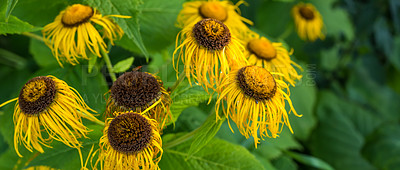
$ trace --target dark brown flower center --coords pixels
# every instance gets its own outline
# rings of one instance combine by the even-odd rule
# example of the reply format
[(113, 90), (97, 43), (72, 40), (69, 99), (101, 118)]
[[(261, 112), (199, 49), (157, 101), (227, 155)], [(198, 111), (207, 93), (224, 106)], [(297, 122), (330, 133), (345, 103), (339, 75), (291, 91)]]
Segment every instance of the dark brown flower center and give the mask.
[(51, 78), (44, 76), (40, 76), (32, 79), (27, 82), (23, 87), (20, 92), (19, 97), (19, 106), (21, 110), (24, 114), (31, 115), (37, 115), (46, 109), (54, 100), (54, 99), (56, 92), (55, 82)]
[(238, 84), (239, 86), (247, 96), (251, 97), (258, 101), (259, 100), (267, 100), (271, 98), (275, 95), (277, 89), (275, 80), (270, 72), (265, 69), (261, 67), (255, 66), (247, 66), (242, 68), (238, 71), (237, 78)]
[(147, 147), (151, 140), (152, 134), (152, 129), (151, 125), (146, 118), (141, 115), (131, 112), (121, 114), (113, 119), (110, 124), (108, 130), (108, 139), (111, 147), (115, 150), (124, 153), (129, 154), (133, 154), (141, 151)]
[(221, 22), (215, 19), (210, 18), (208, 19), (204, 19), (195, 24), (195, 25), (192, 32), (194, 37), (199, 45), (208, 49), (209, 50), (220, 50), (222, 49), (230, 43), (231, 39), (231, 35), (229, 30), (227, 26)]
[(72, 27), (77, 26), (83, 23), (88, 22), (93, 15), (94, 13), (93, 9), (91, 7), (79, 4), (75, 4), (73, 5), (68, 7), (65, 11), (62, 17), (62, 22), (65, 27)]
[(314, 13), (313, 10), (308, 7), (304, 6), (302, 6), (301, 8), (300, 6), (299, 12), (302, 17), (307, 20), (311, 20), (314, 19), (315, 15), (314, 17)]
[(111, 96), (112, 98), (118, 106), (122, 106), (127, 109), (142, 108), (146, 107), (146, 104), (150, 105), (161, 96), (161, 86), (155, 77), (149, 74), (144, 72), (133, 71), (131, 72), (126, 72), (116, 80), (111, 88)]

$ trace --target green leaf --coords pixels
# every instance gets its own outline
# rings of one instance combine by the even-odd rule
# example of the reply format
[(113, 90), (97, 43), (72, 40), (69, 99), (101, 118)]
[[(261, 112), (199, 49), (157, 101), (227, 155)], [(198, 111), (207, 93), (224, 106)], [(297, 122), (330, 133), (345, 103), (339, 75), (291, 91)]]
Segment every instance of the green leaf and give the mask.
[(29, 51), (32, 55), (37, 64), (42, 67), (57, 66), (59, 65), (56, 59), (53, 55), (50, 48), (44, 44), (44, 42), (35, 39), (31, 39), (30, 42), (29, 47)]
[(369, 139), (365, 145), (363, 151), (363, 155), (369, 160), (379, 169), (397, 169), (400, 165), (400, 161), (399, 157), (400, 153), (400, 138), (398, 134), (400, 134), (400, 126), (397, 122), (396, 124), (389, 124), (381, 126), (376, 132), (376, 133), (370, 136)]
[[(400, 49), (398, 48), (394, 48), (391, 50), (393, 50), (391, 54), (390, 56), (389, 54), (389, 60), (395, 68), (399, 71), (400, 71)], [(393, 45), (394, 43), (393, 47), (399, 47), (400, 45), (400, 37), (399, 35), (395, 37), (394, 36)]]
[(169, 45), (175, 42), (175, 38), (179, 30), (175, 25), (176, 19), (179, 13), (182, 8), (183, 0), (170, 0), (166, 4), (164, 0), (146, 0), (143, 4), (139, 6), (141, 13), (139, 16), (140, 25), (140, 29), (143, 37), (147, 37), (144, 39), (144, 43), (149, 51), (158, 51), (165, 48)]
[(113, 67), (113, 72), (118, 73), (124, 72), (130, 68), (131, 67), (134, 60), (134, 57), (130, 57), (130, 58), (120, 61), (116, 64)]
[(297, 112), (303, 116), (299, 118), (292, 113), (289, 117), (292, 128), (294, 132), (294, 136), (302, 141), (306, 141), (311, 133), (312, 129), (316, 126), (317, 121), (314, 114), (314, 109), (315, 111), (317, 93), (316, 84), (314, 80), (315, 77), (316, 65), (302, 63), (301, 65), (304, 70), (301, 74), (303, 75), (302, 79), (296, 83), (296, 87), (291, 87), (290, 91), (291, 93), (290, 97), (292, 101), (294, 108)]
[(184, 81), (177, 87), (171, 95), (173, 102), (170, 107), (170, 110), (173, 115), (174, 121), (172, 122), (176, 121), (183, 110), (191, 106), (198, 106), (199, 104), (200, 103), (205, 101), (209, 98), (209, 94), (206, 93), (201, 86), (197, 85), (194, 85), (190, 86), (190, 84), (186, 81)]
[(315, 168), (326, 170), (333, 170), (333, 169), (330, 165), (318, 158), (311, 156), (297, 153), (288, 151), (286, 154), (299, 162), (304, 163), (302, 164), (308, 165)]
[(313, 156), (320, 158), (330, 164), (336, 169), (374, 169), (370, 163), (361, 156), (361, 149), (364, 143), (363, 135), (356, 127), (349, 116), (353, 111), (354, 105), (339, 98), (330, 92), (322, 91), (320, 94), (319, 103), (317, 109), (319, 119), (319, 123), (312, 135), (310, 139), (309, 147)]
[(23, 32), (30, 32), (38, 30), (39, 28), (33, 26), (28, 23), (21, 20), (14, 16), (10, 16), (8, 22), (2, 21), (0, 21), (0, 35), (11, 34), (19, 34)]
[(211, 141), (214, 137), (216, 135), (225, 119), (225, 118), (219, 119), (221, 120), (216, 120), (216, 114), (214, 110), (213, 114), (210, 114), (207, 119), (199, 128), (195, 134), (193, 138), (193, 141), (190, 147), (188, 154), (188, 158), (192, 157), (193, 155), (199, 151)]
[[(32, 166), (36, 166), (43, 165), (58, 169), (80, 169), (81, 165), (77, 149), (71, 148), (62, 143), (58, 142), (55, 142), (52, 144), (53, 148), (46, 148), (44, 152), (38, 156), (29, 163), (28, 167)], [(82, 142), (82, 148), (81, 148), (83, 160), (84, 162), (91, 157), (87, 157), (93, 145), (94, 147), (94, 151), (98, 148), (99, 138), (103, 135), (102, 131), (103, 127), (98, 125), (92, 125), (87, 127), (94, 130), (88, 134), (89, 138), (85, 139), (80, 139)]]
[(11, 13), (15, 7), (18, 2), (18, 0), (7, 0), (7, 8), (5, 16), (5, 20), (7, 23), (9, 18), (11, 14)]
[(144, 44), (140, 32), (140, 27), (138, 15), (139, 15), (139, 11), (138, 7), (141, 2), (140, 0), (105, 0), (107, 1), (99, 0), (84, 0), (84, 2), (95, 8), (99, 9), (100, 12), (104, 15), (122, 15), (129, 16), (133, 17), (129, 19), (119, 18), (114, 18), (117, 24), (122, 28), (129, 39), (139, 48), (142, 53), (146, 58), (150, 57)]
[(294, 170), (298, 169), (297, 166), (297, 165), (290, 157), (286, 156), (282, 156), (277, 159), (272, 161), (274, 167), (279, 170)]
[(320, 13), (322, 16), (322, 18), (326, 28), (327, 34), (335, 37), (338, 38), (342, 35), (346, 36), (348, 40), (352, 40), (354, 37), (354, 31), (353, 24), (350, 19), (347, 12), (343, 9), (342, 9), (338, 6), (334, 6), (335, 1), (337, 0), (310, 0), (309, 2), (313, 4)]
[(291, 149), (302, 149), (303, 147), (295, 140), (293, 136), (287, 128), (283, 128), (285, 129), (279, 135), (279, 137), (275, 138), (265, 138), (265, 140), (260, 142), (261, 143), (254, 152), (255, 152), (261, 155), (267, 159), (274, 159), (282, 155), (282, 151), (285, 151)]
[[(277, 38), (285, 32), (288, 27), (293, 27), (293, 25), (288, 24), (293, 21), (291, 17), (291, 13), (290, 12), (293, 5), (293, 3), (282, 2), (274, 1), (264, 1), (260, 4), (254, 4), (252, 5), (257, 5), (255, 19), (255, 27), (262, 31), (266, 34), (271, 36)], [(275, 16), (279, 14), (279, 17)], [(271, 23), (273, 23), (273, 26), (271, 26)], [(281, 12), (284, 11), (286, 12)]]
[[(189, 156), (188, 153), (189, 148), (192, 141), (188, 141), (169, 149), (164, 149), (164, 153), (162, 159), (159, 164), (161, 169), (199, 169), (197, 170), (206, 169), (263, 169), (263, 168), (259, 161), (250, 153), (246, 149), (239, 145), (232, 144), (223, 140), (215, 138), (208, 143), (205, 147), (195, 154), (188, 159), (185, 159)], [(177, 136), (174, 134), (168, 134), (163, 136), (163, 143), (167, 143), (169, 140), (173, 140)]]
[(264, 169), (269, 170), (276, 170), (276, 169), (273, 165), (270, 160), (261, 155), (257, 153), (253, 153), (255, 152), (251, 153), (256, 157), (259, 162), (263, 165)]

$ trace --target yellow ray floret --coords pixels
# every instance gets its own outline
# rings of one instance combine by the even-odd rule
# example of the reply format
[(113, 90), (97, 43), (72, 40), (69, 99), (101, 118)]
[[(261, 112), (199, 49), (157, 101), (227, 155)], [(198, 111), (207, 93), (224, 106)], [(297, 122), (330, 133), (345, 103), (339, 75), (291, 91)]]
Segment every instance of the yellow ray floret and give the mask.
[(176, 47), (173, 56), (173, 60), (175, 61), (174, 57), (178, 52), (178, 58), (174, 67), (178, 73), (179, 62), (181, 59), (184, 66), (184, 71), (191, 84), (191, 77), (195, 78), (200, 85), (208, 92), (208, 88), (214, 89), (220, 82), (221, 75), (228, 74), (231, 67), (240, 64), (247, 63), (246, 59), (243, 55), (244, 48), (239, 40), (233, 35), (232, 36), (227, 26), (218, 20), (212, 19), (204, 19), (194, 25), (185, 27), (177, 36)]
[[(129, 16), (115, 15), (108, 15), (104, 16), (100, 14), (100, 12), (91, 7), (79, 4), (75, 4), (68, 7), (57, 16), (53, 22), (45, 26), (42, 32), (47, 44), (51, 49), (61, 67), (64, 61), (74, 65), (79, 63), (78, 58), (88, 59), (87, 49), (91, 53), (101, 58), (100, 51), (102, 50), (107, 52), (107, 46), (103, 39), (104, 38), (108, 38), (113, 46), (113, 40), (123, 36), (123, 30), (115, 23), (113, 21), (110, 17), (125, 18), (130, 18)], [(103, 29), (99, 31), (96, 29), (94, 24), (100, 25)], [(102, 35), (99, 33), (102, 32)]]
[[(53, 76), (39, 76), (28, 81), (21, 90), (19, 97), (2, 104), (1, 107), (8, 103), (16, 100), (13, 119), (14, 123), (14, 145), (16, 153), (21, 157), (22, 157), (18, 149), (20, 144), (24, 144), (25, 148), (32, 152), (35, 150), (43, 153), (44, 151), (42, 146), (51, 147), (50, 144), (53, 139), (61, 142), (70, 147), (79, 149), (82, 143), (78, 141), (78, 138), (85, 137), (89, 130), (82, 123), (81, 117), (96, 121), (98, 120), (88, 111), (96, 112), (86, 105), (78, 92), (63, 81)], [(47, 132), (48, 138), (44, 138), (42, 132)]]
[(276, 72), (284, 75), (275, 77), (280, 80), (285, 80), (293, 86), (295, 85), (296, 80), (300, 80), (302, 77), (302, 75), (299, 75), (296, 69), (302, 70), (301, 66), (300, 66), (292, 60), (291, 60), (290, 56), (293, 52), (288, 52), (282, 43), (276, 42), (270, 42), (266, 37), (260, 37), (258, 34), (254, 33), (248, 35), (244, 41), (246, 48), (246, 50), (244, 54), (248, 60), (250, 65), (256, 65), (264, 68), (271, 72)]
[(301, 2), (293, 7), (292, 10), (292, 16), (293, 16), (297, 32), (301, 39), (310, 41), (314, 41), (319, 38), (324, 40), (325, 36), (323, 32), (322, 33), (323, 26), (323, 22), (322, 17), (318, 11), (312, 4), (308, 3), (305, 4)]
[[(237, 126), (241, 134), (248, 138), (252, 136), (255, 142), (255, 148), (259, 142), (259, 140), (265, 137), (276, 138), (282, 130), (284, 124), (286, 125), (293, 134), (293, 131), (289, 122), (288, 114), (292, 112), (297, 116), (302, 116), (297, 114), (293, 107), (292, 103), (289, 97), (289, 89), (287, 84), (279, 79), (275, 79), (276, 74), (272, 74), (263, 68), (256, 66), (247, 66), (232, 71), (228, 76), (224, 78), (222, 84), (218, 87), (219, 97), (216, 104), (216, 110), (217, 114), (221, 106), (226, 117), (230, 117)], [(289, 113), (285, 109), (285, 105), (286, 101), (290, 107)], [(218, 114), (217, 115), (217, 119), (219, 119)]]

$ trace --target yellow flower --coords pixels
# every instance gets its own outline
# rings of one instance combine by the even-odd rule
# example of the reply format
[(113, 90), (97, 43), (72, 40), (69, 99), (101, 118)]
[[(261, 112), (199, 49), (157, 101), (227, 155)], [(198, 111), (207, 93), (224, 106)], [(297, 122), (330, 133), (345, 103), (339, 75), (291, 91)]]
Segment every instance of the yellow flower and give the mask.
[[(107, 52), (107, 46), (103, 39), (105, 37), (110, 40), (110, 42), (113, 46), (113, 40), (123, 35), (122, 29), (115, 23), (114, 23), (110, 17), (126, 18), (130, 18), (129, 16), (115, 15), (109, 15), (103, 16), (95, 9), (91, 7), (79, 4), (75, 4), (68, 7), (57, 16), (53, 22), (45, 26), (42, 32), (47, 44), (51, 49), (58, 62), (62, 67), (62, 60), (74, 65), (79, 63), (78, 58), (88, 59), (87, 53), (87, 49), (95, 55), (101, 57), (100, 50)], [(97, 31), (93, 23), (102, 27), (103, 36)]]
[(141, 169), (145, 170), (150, 169), (159, 169), (158, 164), (163, 153), (162, 146), (162, 141), (157, 127), (158, 123), (154, 119), (150, 119), (146, 116), (135, 112), (117, 112), (115, 118), (108, 118), (106, 121), (106, 125), (99, 143), (100, 147), (99, 156), (94, 168), (96, 168), (99, 162), (102, 169)]
[[(120, 76), (113, 84), (110, 91), (110, 95), (107, 101), (107, 106), (106, 110), (107, 114), (112, 114), (116, 112), (129, 111), (141, 112), (145, 112), (147, 116), (158, 121), (160, 124), (160, 129), (163, 129), (166, 123), (172, 121), (172, 115), (170, 112), (169, 107), (172, 101), (169, 94), (163, 86), (162, 81), (156, 76), (150, 73), (134, 71), (130, 72), (127, 72)], [(108, 115), (113, 117), (117, 115), (115, 115)]]
[(179, 27), (184, 28), (188, 26), (191, 26), (196, 23), (206, 18), (211, 18), (216, 19), (222, 22), (227, 25), (233, 34), (240, 37), (249, 31), (249, 29), (245, 23), (252, 25), (253, 23), (249, 20), (241, 16), (239, 6), (245, 2), (240, 0), (235, 6), (232, 2), (227, 0), (209, 0), (207, 1), (196, 1), (188, 2), (184, 3), (183, 8), (179, 14), (177, 20)]
[(173, 56), (173, 62), (176, 53), (179, 51), (178, 59), (174, 65), (175, 70), (178, 72), (179, 59), (181, 59), (184, 66), (184, 71), (191, 84), (190, 77), (194, 77), (208, 93), (208, 88), (214, 89), (214, 85), (218, 86), (221, 77), (220, 74), (225, 74), (229, 73), (230, 67), (234, 66), (238, 64), (247, 63), (247, 61), (243, 55), (244, 48), (239, 40), (233, 35), (231, 35), (230, 31), (226, 25), (217, 20), (209, 18), (210, 19), (204, 19), (200, 21), (193, 26), (186, 26), (177, 36), (176, 47)]
[[(219, 97), (216, 104), (216, 112), (218, 113), (220, 105), (221, 106), (226, 117), (230, 117), (236, 124), (241, 134), (247, 138), (251, 135), (254, 139), (256, 148), (259, 141), (258, 131), (261, 138), (268, 137), (276, 138), (281, 131), (285, 123), (292, 133), (294, 133), (289, 122), (288, 113), (285, 109), (285, 99), (290, 107), (289, 113), (292, 112), (297, 116), (301, 116), (296, 113), (289, 97), (289, 89), (286, 83), (273, 77), (276, 76), (260, 66), (247, 66), (239, 69), (235, 69), (223, 80), (222, 84), (218, 87)], [(218, 114), (217, 115), (217, 119), (219, 119)]]
[(319, 38), (323, 39), (325, 38), (324, 34), (322, 32), (323, 26), (323, 22), (322, 17), (315, 7), (311, 4), (309, 3), (305, 4), (303, 3), (299, 3), (292, 8), (292, 15), (293, 15), (297, 31), (301, 39), (305, 40), (314, 41)]
[(273, 42), (271, 43), (267, 38), (258, 36), (258, 34), (254, 33), (248, 35), (245, 40), (245, 44), (243, 44), (247, 47), (244, 54), (248, 60), (251, 65), (256, 65), (264, 68), (271, 72), (275, 72), (283, 74), (283, 76), (276, 77), (281, 80), (284, 79), (294, 86), (296, 80), (300, 80), (302, 76), (298, 74), (295, 68), (296, 67), (301, 70), (303, 69), (300, 66), (290, 59), (292, 52), (288, 52), (282, 44), (283, 43)]
[[(30, 151), (36, 150), (42, 153), (44, 152), (42, 146), (49, 147), (52, 139), (59, 141), (70, 147), (79, 149), (82, 143), (77, 140), (82, 136), (85, 137), (89, 130), (82, 123), (81, 116), (93, 120), (97, 120), (88, 110), (95, 112), (86, 105), (78, 92), (63, 81), (53, 76), (39, 76), (28, 81), (23, 87), (20, 92), (19, 97), (8, 101), (0, 105), (1, 107), (10, 102), (17, 101), (14, 110), (14, 124), (15, 128), (14, 133), (14, 145), (16, 153), (21, 157), (18, 147), (21, 143)], [(44, 131), (48, 133), (48, 138), (44, 138), (42, 134)]]

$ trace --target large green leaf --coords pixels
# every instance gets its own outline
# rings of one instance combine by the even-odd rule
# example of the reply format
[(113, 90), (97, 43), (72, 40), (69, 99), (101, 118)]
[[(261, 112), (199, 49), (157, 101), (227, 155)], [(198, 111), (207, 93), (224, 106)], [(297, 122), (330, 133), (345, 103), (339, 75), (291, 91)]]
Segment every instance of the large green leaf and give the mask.
[(21, 20), (14, 16), (10, 16), (8, 22), (4, 21), (0, 21), (0, 35), (11, 34), (19, 34), (25, 32), (30, 32), (38, 30), (39, 28), (33, 26), (28, 23)]
[[(330, 92), (322, 91), (320, 95), (319, 103), (317, 108), (317, 112), (319, 119), (319, 124), (313, 133), (310, 140), (309, 147), (313, 155), (327, 162), (336, 169), (360, 169), (364, 170), (369, 169), (374, 169), (370, 163), (361, 156), (361, 149), (364, 144), (364, 139), (362, 133), (358, 131), (358, 130), (352, 121), (348, 116), (353, 112), (354, 105), (347, 102), (343, 101)], [(361, 115), (363, 112), (359, 112)]]
[[(190, 147), (191, 141), (185, 142), (172, 148), (164, 149), (164, 153), (162, 159), (159, 164), (161, 169), (208, 169), (263, 169), (263, 168), (259, 161), (250, 153), (246, 149), (241, 146), (237, 145), (215, 138), (208, 143), (205, 147), (198, 152), (187, 159), (188, 155), (188, 151)], [(176, 138), (176, 134), (168, 134), (163, 137), (163, 144)]]
[(381, 127), (374, 135), (370, 136), (369, 140), (364, 147), (363, 154), (367, 159), (371, 161), (373, 165), (380, 169), (384, 169), (388, 170), (393, 169), (397, 169), (400, 165), (400, 136), (397, 134), (400, 134), (400, 128), (399, 124), (389, 124)]
[(286, 152), (287, 155), (298, 161), (302, 163), (310, 166), (316, 168), (326, 170), (333, 170), (333, 169), (330, 165), (323, 161), (315, 157), (303, 154), (301, 154), (293, 152)]
[(66, 8), (68, 4), (73, 2), (66, 0), (55, 0), (57, 1), (51, 0), (19, 0), (18, 4), (16, 6), (13, 11), (13, 15), (17, 16), (19, 18), (32, 24), (33, 25), (42, 27), (54, 21), (54, 20), (59, 13)]
[(89, 4), (89, 5), (98, 9), (104, 15), (122, 15), (129, 16), (133, 17), (129, 19), (119, 18), (115, 18), (115, 20), (119, 26), (123, 29), (128, 38), (139, 48), (143, 55), (147, 57), (149, 56), (146, 48), (143, 43), (142, 37), (140, 32), (139, 17), (138, 19), (139, 12), (138, 8), (141, 2), (140, 0), (105, 0), (107, 1), (99, 0), (84, 0), (84, 2)]

